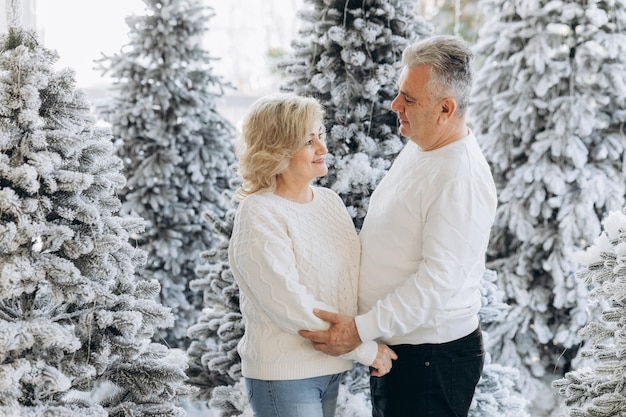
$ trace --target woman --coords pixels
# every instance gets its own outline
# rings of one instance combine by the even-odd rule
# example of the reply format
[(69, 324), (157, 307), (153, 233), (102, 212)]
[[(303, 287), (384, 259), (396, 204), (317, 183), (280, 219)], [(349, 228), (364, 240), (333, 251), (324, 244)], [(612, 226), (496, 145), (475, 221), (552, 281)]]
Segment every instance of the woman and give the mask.
[(357, 284), (360, 255), (360, 243), (352, 222), (339, 196), (329, 189), (311, 186), (313, 180), (327, 173), (323, 111), (317, 100), (290, 94), (278, 94), (264, 97), (255, 102), (244, 121), (241, 140), (238, 147), (239, 169), (243, 184), (238, 191), (240, 202), (229, 247), (229, 262), (240, 289), (240, 304), (246, 326), (245, 334), (238, 346), (249, 399), (256, 417), (334, 417), (341, 374), (352, 367), (353, 360), (375, 368), (372, 375), (381, 376), (389, 371), (395, 353), (385, 345), (369, 342), (341, 357), (329, 356), (315, 350), (310, 342), (297, 334), (300, 329), (326, 329), (329, 325), (313, 315), (313, 309), (317, 308), (354, 315), (356, 311)]

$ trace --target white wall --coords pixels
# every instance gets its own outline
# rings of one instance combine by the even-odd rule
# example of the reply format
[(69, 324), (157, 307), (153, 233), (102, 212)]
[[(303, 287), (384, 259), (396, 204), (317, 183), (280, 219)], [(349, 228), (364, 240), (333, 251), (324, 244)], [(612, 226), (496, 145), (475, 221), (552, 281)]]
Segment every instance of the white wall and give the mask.
[(96, 65), (94, 61), (101, 58), (103, 54), (110, 55), (118, 52), (128, 41), (127, 35), (128, 29), (125, 18), (133, 14), (141, 14), (145, 8), (142, 0), (37, 0), (37, 22), (40, 35), (40, 39), (47, 48), (56, 50), (59, 55), (58, 67), (72, 67), (76, 72), (77, 85), (82, 88), (104, 88), (110, 83), (109, 79), (102, 76), (101, 72), (95, 69)]
[(216, 71), (235, 85), (241, 95), (256, 95), (275, 90), (279, 81), (272, 73), (274, 61), (269, 58), (268, 54), (271, 49), (287, 51), (291, 50), (291, 42), (297, 35), (301, 22), (297, 17), (297, 13), (303, 6), (303, 0), (211, 0), (207, 3), (214, 8), (216, 14), (209, 24), (209, 32), (206, 39), (206, 49), (219, 60), (215, 65)]
[[(273, 71), (274, 61), (268, 55), (270, 50), (290, 51), (292, 42), (302, 24), (296, 14), (305, 5), (303, 0), (205, 0), (208, 6), (214, 9), (215, 15), (208, 23), (208, 31), (204, 45), (211, 55), (218, 60), (214, 62), (215, 72), (237, 88), (225, 92), (222, 112), (236, 125), (250, 103), (259, 96), (277, 90), (281, 81)], [(77, 86), (85, 90), (91, 103), (95, 104), (104, 99), (110, 80), (95, 69), (97, 60), (104, 54), (109, 55), (116, 53), (128, 42), (126, 18), (133, 14), (144, 14), (144, 0), (0, 0), (0, 32), (5, 32), (7, 25), (6, 5), (8, 1), (21, 1), (23, 26), (37, 31), (40, 40), (47, 48), (56, 50), (59, 55), (58, 67), (69, 67), (75, 70)]]
[[(289, 51), (291, 41), (297, 34), (300, 23), (295, 14), (303, 6), (303, 0), (205, 0), (214, 9), (215, 15), (209, 22), (205, 46), (212, 56), (218, 59), (214, 65), (216, 72), (237, 87), (236, 95), (259, 95), (276, 88), (277, 80), (272, 74), (272, 60), (267, 56), (271, 47)], [(76, 70), (78, 87), (89, 89), (102, 88), (110, 83), (95, 67), (94, 61), (100, 58), (103, 53), (109, 55), (118, 52), (127, 42), (128, 29), (125, 20), (128, 15), (144, 13), (144, 4), (142, 0), (22, 0), (24, 6), (24, 17), (30, 26), (37, 28), (40, 39), (46, 47), (56, 50), (59, 54), (59, 66), (68, 66)], [(3, 16), (0, 20), (6, 25), (5, 0), (0, 0)]]

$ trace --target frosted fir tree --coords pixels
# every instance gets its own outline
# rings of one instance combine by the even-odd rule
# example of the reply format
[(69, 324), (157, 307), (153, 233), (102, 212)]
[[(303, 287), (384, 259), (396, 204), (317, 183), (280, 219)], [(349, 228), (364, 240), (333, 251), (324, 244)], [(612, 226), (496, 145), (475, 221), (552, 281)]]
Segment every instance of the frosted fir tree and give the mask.
[(127, 17), (130, 41), (120, 52), (101, 61), (102, 69), (115, 78), (115, 97), (102, 110), (105, 119), (111, 123), (113, 133), (121, 142), (118, 153), (123, 158), (129, 186), (119, 194), (123, 204), (123, 211), (147, 219), (146, 232), (138, 237), (138, 246), (148, 252), (148, 261), (140, 272), (144, 276), (158, 279), (162, 287), (160, 299), (175, 315), (176, 325), (161, 335), (171, 346), (187, 348), (189, 342), (186, 338), (187, 329), (195, 322), (203, 306), (202, 293), (191, 290), (188, 283), (196, 278), (195, 271), (201, 252), (218, 244), (221, 237), (214, 232), (202, 215), (207, 211), (219, 218), (231, 207), (228, 192), (232, 175), (229, 167), (235, 160), (232, 144), (234, 129), (217, 110), (217, 99), (222, 96), (224, 87), (229, 87), (212, 70), (212, 59), (201, 44), (213, 11), (200, 0), (144, 0), (146, 7), (145, 15)]
[(389, 108), (397, 93), (397, 83), (402, 66), (401, 55), (407, 45), (432, 34), (432, 28), (415, 14), (415, 0), (304, 0), (312, 6), (302, 10), (298, 17), (304, 21), (299, 38), (292, 43), (294, 50), (291, 57), (279, 65), (286, 77), (282, 89), (318, 99), (326, 110), (326, 119), (329, 173), (318, 182), (336, 191), (342, 198), (359, 230), (366, 213), (370, 194), (386, 172), (406, 141), (399, 135), (397, 117)]
[[(243, 405), (233, 408), (228, 398), (233, 387), (241, 378), (241, 361), (236, 349), (239, 341), (243, 337), (244, 327), (239, 306), (239, 290), (229, 266), (228, 255), (228, 240), (231, 235), (236, 207), (234, 203), (231, 209), (222, 220), (211, 216), (207, 219), (224, 239), (217, 245), (201, 254), (201, 262), (197, 268), (197, 274), (201, 277), (191, 282), (192, 289), (203, 292), (206, 305), (196, 323), (187, 330), (191, 343), (187, 351), (189, 366), (189, 383), (198, 389), (194, 399), (208, 402), (211, 408), (220, 410), (223, 416), (239, 415), (238, 410), (243, 410)], [(215, 404), (211, 402), (214, 389), (222, 392), (226, 399)], [(245, 394), (242, 399), (247, 402)]]
[(607, 417), (620, 416), (626, 414), (626, 396), (624, 392), (624, 385), (626, 381), (626, 369), (624, 329), (626, 311), (626, 212), (611, 212), (603, 221), (603, 231), (597, 239), (586, 251), (579, 254), (577, 258), (582, 267), (578, 272), (579, 278), (591, 289), (589, 294), (590, 306), (596, 312), (580, 331), (579, 336), (585, 342), (580, 354), (593, 365), (567, 372), (563, 378), (552, 383), (563, 399), (562, 415), (574, 417)]
[(97, 127), (83, 92), (75, 88), (74, 72), (70, 69), (54, 70), (57, 54), (40, 46), (35, 34), (11, 26), (8, 33), (0, 36), (0, 211), (0, 416), (122, 417), (127, 416), (183, 416), (185, 411), (175, 403), (189, 392), (185, 382), (185, 358), (163, 345), (150, 342), (156, 330), (172, 325), (173, 317), (166, 308), (155, 301), (160, 286), (156, 280), (138, 279), (134, 269), (145, 260), (145, 253), (129, 242), (129, 238), (144, 229), (142, 219), (118, 216), (120, 205), (117, 193), (125, 184), (120, 157), (116, 157), (109, 129)]
[(482, 306), (479, 312), (479, 317), (483, 332), (486, 354), (482, 375), (477, 386), (469, 412), (468, 417), (530, 417), (526, 410), (527, 400), (522, 396), (517, 387), (519, 376), (519, 371), (512, 367), (499, 364), (493, 362), (490, 354), (491, 346), (489, 333), (485, 331), (484, 327), (506, 320), (506, 314), (510, 307), (502, 301), (504, 294), (497, 287), (497, 281), (498, 277), (496, 271), (486, 270), (481, 281)]
[(483, 64), (477, 75), (470, 119), (492, 169), (498, 190), (499, 204), (488, 253), (488, 267), (496, 271), (511, 309), (506, 320), (488, 328), (494, 340), (494, 361), (521, 369), (521, 384), (527, 397), (538, 408), (547, 402), (536, 397), (549, 392), (549, 384), (570, 368), (580, 340), (577, 332), (586, 322), (587, 291), (574, 276), (578, 266), (572, 255), (592, 241), (600, 233), (600, 220), (608, 211), (620, 209), (624, 202), (626, 178), (623, 169), (625, 138), (623, 127), (626, 117), (626, 11), (624, 2), (525, 0), (513, 3), (502, 0), (481, 0), (481, 7), (486, 18), (475, 51)]

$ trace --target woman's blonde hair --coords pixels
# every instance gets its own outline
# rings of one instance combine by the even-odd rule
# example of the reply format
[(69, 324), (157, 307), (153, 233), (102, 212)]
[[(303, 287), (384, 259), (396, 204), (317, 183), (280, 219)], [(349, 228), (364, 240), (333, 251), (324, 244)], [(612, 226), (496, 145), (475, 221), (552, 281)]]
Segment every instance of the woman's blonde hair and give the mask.
[(236, 197), (240, 200), (251, 194), (261, 191), (274, 191), (276, 187), (276, 177), (286, 169), (292, 156), (299, 151), (306, 142), (310, 133), (311, 126), (318, 121), (322, 124), (323, 118), (323, 109), (319, 102), (313, 98), (300, 96), (290, 93), (280, 93), (262, 97), (253, 103), (243, 122), (241, 135), (238, 140), (236, 149), (239, 162), (238, 170), (242, 180), (242, 186), (237, 190)]

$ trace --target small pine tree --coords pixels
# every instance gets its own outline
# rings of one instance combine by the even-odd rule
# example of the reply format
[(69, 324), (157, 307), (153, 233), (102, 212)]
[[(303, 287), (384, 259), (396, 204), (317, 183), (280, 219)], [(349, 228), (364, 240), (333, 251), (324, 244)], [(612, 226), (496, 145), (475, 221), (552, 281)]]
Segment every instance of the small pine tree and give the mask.
[(138, 246), (148, 252), (148, 263), (139, 271), (142, 275), (158, 279), (162, 287), (159, 300), (175, 314), (176, 326), (162, 336), (172, 346), (186, 348), (189, 342), (186, 338), (187, 329), (195, 322), (203, 306), (202, 294), (190, 289), (189, 282), (196, 278), (195, 271), (201, 252), (216, 245), (220, 239), (203, 219), (203, 213), (208, 211), (217, 217), (223, 216), (230, 206), (229, 195), (231, 173), (228, 168), (235, 162), (232, 140), (234, 128), (217, 110), (217, 100), (228, 85), (213, 73), (210, 56), (201, 46), (208, 20), (213, 17), (212, 8), (205, 6), (203, 0), (145, 0), (146, 15), (128, 17), (130, 42), (118, 54), (101, 59), (101, 68), (114, 77), (116, 97), (101, 109), (104, 118), (111, 123), (113, 134), (121, 141), (118, 153), (124, 161), (128, 187), (119, 194), (123, 204), (123, 211), (147, 219), (146, 232), (138, 237)]
[[(145, 258), (145, 253), (130, 244), (129, 237), (143, 229), (142, 219), (118, 216), (120, 202), (116, 194), (125, 184), (121, 160), (115, 154), (109, 129), (97, 128), (83, 92), (75, 89), (74, 71), (68, 69), (54, 71), (57, 54), (40, 46), (35, 34), (11, 26), (9, 32), (0, 37), (0, 211), (0, 416), (122, 417), (127, 416), (182, 416), (185, 412), (174, 403), (186, 392), (184, 358), (162, 345), (150, 342), (156, 330), (172, 325), (173, 319), (168, 310), (154, 300), (159, 291), (158, 281), (135, 278), (135, 269)], [(102, 401), (96, 400), (96, 390)]]
[(329, 131), (327, 137), (329, 173), (319, 180), (320, 184), (332, 188), (341, 196), (359, 230), (366, 213), (370, 194), (389, 168), (392, 161), (407, 141), (398, 134), (396, 114), (389, 108), (397, 93), (397, 83), (402, 66), (401, 53), (410, 43), (431, 34), (433, 29), (415, 15), (415, 2), (408, 0), (304, 0), (314, 7), (301, 10), (299, 16), (304, 22), (299, 39), (293, 42), (294, 54), (278, 66), (285, 72), (286, 80), (282, 89), (318, 99), (326, 111), (325, 125)]
[(475, 122), (474, 131), (492, 168), (499, 195), (499, 203), (488, 252), (488, 267), (497, 271), (510, 308), (508, 319), (489, 328), (495, 344), (493, 353), (496, 362), (520, 368), (522, 388), (535, 407), (550, 409), (550, 402), (536, 397), (549, 392), (550, 382), (569, 370), (580, 342), (577, 332), (586, 321), (587, 290), (574, 278), (578, 266), (571, 256), (593, 240), (600, 230), (600, 219), (609, 211), (618, 209), (624, 204), (626, 177), (623, 168), (626, 140), (622, 127), (626, 121), (626, 32), (626, 9), (624, 3), (599, 1), (581, 2), (482, 0), (480, 4), (486, 18), (475, 50), (482, 67), (478, 73), (470, 120)]
[(582, 266), (577, 275), (591, 288), (589, 296), (591, 306), (596, 312), (580, 331), (580, 336), (585, 343), (580, 355), (594, 365), (568, 372), (562, 379), (554, 381), (553, 385), (564, 400), (563, 414), (574, 417), (607, 417), (620, 416), (626, 414), (626, 396), (624, 392), (624, 383), (626, 379), (626, 361), (623, 356), (626, 349), (626, 341), (623, 337), (626, 313), (626, 211), (612, 212), (603, 220), (603, 231), (594, 243), (585, 252), (578, 255), (578, 260)]
[[(188, 333), (191, 343), (187, 351), (189, 362), (189, 383), (198, 388), (195, 399), (207, 401), (211, 399), (213, 388), (221, 387), (227, 391), (241, 378), (241, 361), (236, 348), (245, 331), (239, 306), (239, 290), (229, 266), (228, 257), (228, 241), (232, 232), (235, 210), (234, 206), (223, 219), (208, 218), (209, 222), (224, 239), (219, 245), (206, 251), (201, 254), (202, 263), (197, 268), (198, 275), (203, 277), (192, 281), (191, 286), (194, 290), (203, 292), (206, 306), (196, 323), (189, 328)], [(226, 403), (224, 406), (211, 404), (212, 408), (221, 409), (224, 416), (238, 415), (224, 409), (229, 407)], [(243, 404), (239, 409), (243, 410)]]
[[(529, 417), (526, 410), (527, 402), (520, 393), (517, 384), (519, 377), (519, 371), (513, 367), (505, 366), (492, 362), (490, 351), (491, 347), (489, 333), (483, 329), (483, 334), (486, 353), (485, 362), (482, 375), (477, 386), (469, 412), (468, 417)], [(479, 315), (481, 326), (487, 326), (506, 320), (506, 314), (510, 307), (501, 301), (504, 295), (497, 287), (497, 272), (488, 269), (484, 274), (481, 283), (482, 305)]]

